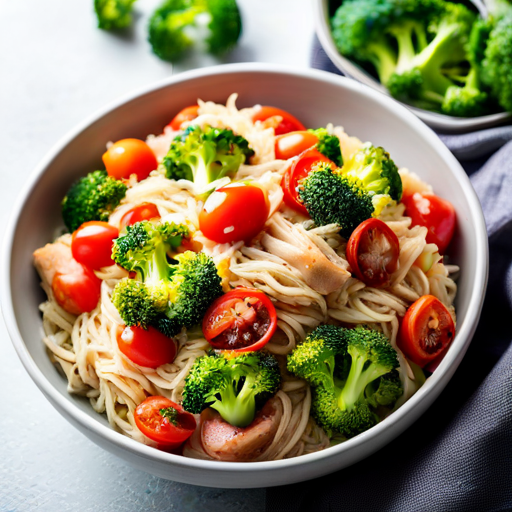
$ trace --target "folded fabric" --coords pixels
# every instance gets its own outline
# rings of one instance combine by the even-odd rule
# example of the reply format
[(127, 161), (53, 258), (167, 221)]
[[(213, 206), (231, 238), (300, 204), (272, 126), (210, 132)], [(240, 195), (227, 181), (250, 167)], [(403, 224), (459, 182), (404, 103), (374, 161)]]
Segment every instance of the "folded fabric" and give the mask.
[[(451, 381), (434, 404), (414, 425), (380, 451), (357, 464), (330, 475), (307, 482), (267, 490), (266, 512), (304, 512), (365, 511), (387, 512), (501, 511), (512, 510), (512, 344), (512, 164), (512, 127), (508, 126), (462, 135), (440, 135), (442, 139), (463, 164), (480, 199), (487, 225), (490, 245), (490, 265), (489, 282), (480, 324), (467, 353)], [(312, 56), (312, 67), (338, 72), (315, 40)]]

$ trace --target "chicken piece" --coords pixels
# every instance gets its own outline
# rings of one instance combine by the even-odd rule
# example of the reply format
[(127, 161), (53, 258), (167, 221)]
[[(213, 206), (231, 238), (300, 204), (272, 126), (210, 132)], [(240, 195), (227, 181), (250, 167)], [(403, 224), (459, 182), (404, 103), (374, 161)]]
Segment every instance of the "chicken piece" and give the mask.
[(277, 431), (283, 412), (281, 402), (278, 398), (271, 398), (256, 415), (252, 423), (244, 428), (235, 427), (224, 421), (218, 412), (210, 408), (206, 409), (201, 413), (200, 422), (201, 442), (204, 452), (212, 458), (217, 460), (237, 462), (246, 462), (254, 460), (262, 454), (271, 444)]
[(348, 264), (333, 251), (318, 235), (308, 234), (304, 228), (300, 225), (290, 223), (279, 214), (275, 214), (269, 222), (267, 232), (262, 236), (261, 243), (266, 251), (281, 258), (299, 271), (308, 285), (317, 292), (326, 295), (341, 288), (350, 276), (347, 269)]
[(56, 274), (71, 274), (75, 273), (81, 269), (81, 265), (73, 259), (70, 245), (71, 243), (71, 235), (64, 235), (55, 242), (46, 244), (45, 246), (36, 250), (33, 255), (34, 264), (44, 284), (49, 288), (52, 284)]

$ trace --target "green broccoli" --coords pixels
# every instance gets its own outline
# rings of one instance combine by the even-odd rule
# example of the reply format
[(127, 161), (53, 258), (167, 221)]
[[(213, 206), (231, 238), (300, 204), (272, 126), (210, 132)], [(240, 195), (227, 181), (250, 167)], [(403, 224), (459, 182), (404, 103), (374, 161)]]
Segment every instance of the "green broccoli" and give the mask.
[(374, 66), (381, 83), (386, 84), (397, 67), (413, 53), (423, 50), (428, 44), (428, 26), (444, 10), (444, 2), (440, 0), (358, 0), (343, 2), (332, 19), (332, 35), (340, 53), (363, 63), (368, 62)]
[(185, 380), (185, 385), (183, 391), (183, 408), (189, 412), (198, 414), (207, 407), (215, 408), (224, 420), (234, 426), (241, 427), (247, 427), (254, 419), (257, 408), (261, 406), (276, 393), (280, 385), (281, 377), (277, 361), (272, 355), (259, 352), (251, 352), (241, 353), (234, 356), (226, 352), (218, 353), (213, 352), (196, 360)]
[(228, 129), (213, 128), (208, 126), (202, 129), (198, 126), (190, 126), (181, 134), (174, 139), (167, 154), (164, 158), (162, 164), (165, 170), (166, 177), (170, 179), (184, 179), (192, 181), (196, 184), (200, 193), (207, 192), (211, 183), (227, 176), (232, 178), (239, 168), (254, 152), (249, 146), (247, 140)]
[(84, 222), (96, 220), (101, 221), (108, 221), (110, 215), (120, 202), (126, 195), (127, 186), (123, 183), (109, 176), (105, 170), (99, 170), (90, 173), (73, 184), (68, 191), (62, 202), (62, 214), (64, 222), (69, 231), (74, 231)]
[(132, 22), (132, 7), (135, 0), (94, 0), (94, 6), (98, 21), (98, 27), (105, 30), (120, 29), (130, 26)]
[[(330, 435), (338, 433), (348, 437), (352, 437), (366, 430), (377, 423), (379, 419), (374, 409), (378, 406), (390, 406), (400, 394), (393, 372), (399, 365), (396, 353), (385, 336), (380, 333), (361, 326), (351, 329), (329, 325), (323, 325), (314, 330), (288, 357), (287, 368), (293, 374), (307, 381), (312, 386), (312, 413), (318, 423)], [(384, 379), (388, 379), (387, 383), (380, 383)]]
[(184, 226), (167, 223), (155, 224), (146, 220), (127, 227), (127, 233), (114, 241), (113, 256), (114, 261), (125, 269), (136, 273), (135, 279), (124, 278), (115, 287), (112, 296), (112, 300), (126, 325), (143, 327), (154, 326), (169, 337), (176, 335), (183, 326), (191, 327), (199, 322), (210, 304), (222, 293), (221, 281), (212, 258), (202, 253), (186, 252), (175, 256), (176, 264), (169, 264), (166, 253), (176, 250), (181, 244), (182, 239), (188, 235), (188, 229)]
[(367, 144), (350, 158), (340, 170), (332, 170), (326, 165), (319, 165), (299, 184), (298, 193), (299, 197), (317, 226), (335, 223), (340, 225), (342, 235), (347, 238), (360, 223), (373, 216), (378, 216), (384, 206), (394, 201), (399, 201), (402, 194), (402, 186), (401, 179), (396, 166), (384, 149)]
[(331, 160), (339, 167), (342, 167), (343, 161), (339, 139), (337, 136), (329, 134), (326, 128), (319, 128), (307, 130), (312, 133), (319, 139), (315, 146), (318, 151)]
[(447, 89), (442, 103), (441, 110), (445, 114), (458, 117), (471, 117), (484, 115), (492, 111), (492, 105), (490, 105), (489, 96), (483, 88), (476, 68), (472, 68), (465, 80), (464, 87), (453, 85)]
[(205, 46), (208, 52), (216, 55), (223, 54), (235, 46), (241, 33), (242, 23), (240, 13), (235, 0), (166, 0), (155, 12), (150, 20), (149, 29), (149, 41), (155, 54), (162, 59), (173, 62), (181, 59), (192, 46)]

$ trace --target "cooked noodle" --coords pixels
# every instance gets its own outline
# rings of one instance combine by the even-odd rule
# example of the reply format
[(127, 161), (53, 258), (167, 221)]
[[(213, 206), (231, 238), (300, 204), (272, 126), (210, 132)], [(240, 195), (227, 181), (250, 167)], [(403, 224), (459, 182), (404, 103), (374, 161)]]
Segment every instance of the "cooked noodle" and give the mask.
[[(272, 298), (277, 311), (278, 331), (266, 349), (277, 356), (281, 365), (285, 366), (285, 357), (314, 328), (322, 323), (366, 324), (384, 333), (396, 349), (398, 317), (402, 317), (409, 305), (424, 294), (432, 294), (441, 300), (455, 317), (453, 303), (457, 286), (450, 276), (459, 270), (456, 266), (436, 262), (427, 274), (413, 264), (422, 253), (436, 253), (437, 247), (425, 242), (426, 227), (411, 227), (411, 219), (404, 216), (404, 205), (386, 207), (380, 216), (396, 234), (400, 243), (399, 267), (392, 279), (392, 285), (386, 289), (371, 288), (353, 277), (348, 278), (341, 288), (325, 296), (309, 286), (298, 269), (263, 247), (257, 237), (250, 247), (241, 242), (219, 245), (205, 238), (199, 230), (198, 214), (203, 203), (194, 196), (194, 184), (185, 180), (173, 181), (154, 171), (149, 178), (129, 188), (125, 198), (110, 218), (110, 223), (118, 227), (122, 215), (134, 206), (143, 202), (155, 203), (163, 219), (187, 223), (193, 234), (193, 240), (212, 256), (222, 275), (225, 287), (244, 285), (260, 289)], [(155, 369), (143, 368), (133, 363), (117, 349), (116, 332), (122, 321), (110, 299), (113, 288), (128, 273), (115, 265), (96, 273), (102, 280), (101, 299), (95, 310), (76, 317), (68, 313), (57, 304), (50, 288), (44, 287), (49, 299), (40, 306), (43, 316), (43, 339), (55, 362), (60, 365), (68, 381), (68, 391), (87, 397), (97, 413), (105, 413), (112, 427), (142, 443), (153, 444), (136, 428), (133, 410), (149, 395), (163, 395), (179, 403), (187, 373), (196, 359), (208, 351), (209, 345), (199, 328), (181, 332), (176, 338), (179, 347), (175, 361)], [(229, 128), (248, 139), (256, 154), (250, 164), (242, 165), (236, 178), (254, 179), (267, 191), (271, 205), (271, 217), (277, 221), (283, 219), (296, 220), (292, 212), (280, 206), (282, 202), (281, 177), (290, 162), (275, 160), (273, 128), (251, 121), (252, 109), (238, 110), (235, 105), (236, 95), (232, 95), (225, 106), (200, 101), (199, 118), (194, 122)], [(311, 392), (306, 382), (284, 373), (282, 387), (276, 396), (282, 406), (282, 417), (274, 439), (257, 460), (272, 460), (297, 456), (323, 449), (344, 438), (330, 439), (310, 416)], [(346, 241), (340, 236), (336, 224), (302, 231), (329, 259), (345, 264)], [(414, 374), (399, 349), (400, 375), (406, 392), (402, 402), (415, 391)], [(345, 134), (342, 128), (329, 126), (330, 130), (340, 138), (344, 159), (360, 148), (360, 141)], [(176, 132), (168, 129), (162, 136), (148, 138), (148, 142), (161, 160)], [(187, 456), (209, 458), (196, 444), (190, 442), (183, 453)], [(299, 227), (311, 228), (311, 221), (304, 221)], [(411, 178), (407, 171), (401, 171), (405, 181)], [(61, 238), (64, 243), (70, 244), (68, 235)]]

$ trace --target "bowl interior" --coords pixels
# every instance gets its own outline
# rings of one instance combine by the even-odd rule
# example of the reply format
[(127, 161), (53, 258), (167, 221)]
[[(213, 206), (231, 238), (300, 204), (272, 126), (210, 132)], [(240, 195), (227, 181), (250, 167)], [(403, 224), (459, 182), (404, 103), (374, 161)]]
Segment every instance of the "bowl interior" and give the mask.
[[(77, 426), (82, 425), (93, 439), (137, 465), (164, 477), (196, 484), (229, 487), (247, 487), (282, 484), (316, 476), (352, 463), (374, 450), (402, 430), (420, 414), (442, 389), (462, 357), (478, 320), (485, 283), (487, 261), (485, 228), (478, 202), (466, 176), (456, 161), (435, 135), (404, 108), (356, 82), (319, 71), (282, 71), (270, 66), (230, 65), (181, 75), (103, 111), (89, 120), (58, 144), (32, 176), (15, 209), (4, 246), (3, 276), (6, 281), (2, 297), (2, 306), (8, 327), (19, 354), (32, 377), (55, 406)], [(101, 157), (107, 141), (130, 137), (144, 138), (151, 133), (158, 133), (180, 109), (201, 99), (224, 103), (232, 92), (238, 92), (238, 107), (251, 106), (258, 103), (277, 106), (291, 112), (308, 127), (319, 127), (331, 123), (344, 126), (347, 133), (386, 148), (399, 167), (407, 167), (432, 185), (437, 193), (453, 202), (458, 216), (458, 224), (450, 259), (462, 267), (457, 298), (458, 335), (446, 359), (430, 380), (423, 397), (420, 392), (394, 414), (394, 420), (387, 423), (395, 430), (379, 438), (386, 426), (381, 424), (358, 438), (320, 453), (293, 460), (243, 465), (232, 474), (233, 481), (212, 477), (210, 469), (214, 467), (227, 471), (238, 464), (179, 461), (189, 472), (178, 473), (170, 462), (177, 463), (177, 457), (151, 449), (111, 431), (106, 418), (94, 412), (87, 401), (67, 393), (66, 382), (51, 363), (41, 340), (42, 328), (38, 305), (44, 298), (32, 260), (32, 252), (54, 238), (57, 226), (61, 226), (60, 203), (70, 184), (79, 177), (101, 166)], [(311, 460), (311, 470), (298, 472), (301, 461)], [(291, 468), (287, 473), (271, 471), (287, 465)], [(250, 476), (252, 471), (260, 472), (256, 480)], [(152, 463), (152, 467), (137, 460), (141, 458)]]
[[(390, 97), (389, 92), (377, 79), (357, 64), (340, 54), (332, 37), (330, 27), (330, 17), (334, 14), (336, 6), (341, 5), (342, 1), (324, 0), (315, 0), (315, 17), (316, 33), (323, 48), (332, 62), (342, 73), (355, 79)], [(505, 112), (491, 114), (473, 118), (457, 118), (415, 107), (402, 103), (427, 124), (433, 128), (442, 132), (460, 133), (485, 128), (502, 124), (510, 120), (512, 115)], [(485, 16), (486, 12), (485, 7), (477, 0), (468, 0)]]

